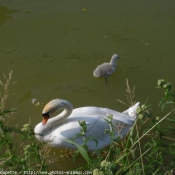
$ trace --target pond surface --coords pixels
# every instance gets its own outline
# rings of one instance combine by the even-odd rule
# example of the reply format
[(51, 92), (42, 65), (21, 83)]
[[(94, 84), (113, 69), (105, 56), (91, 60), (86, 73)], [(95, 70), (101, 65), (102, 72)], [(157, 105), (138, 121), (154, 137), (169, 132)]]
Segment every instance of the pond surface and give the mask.
[[(133, 0), (132, 2), (128, 0), (111, 0), (107, 1), (103, 0), (64, 0), (40, 0), (36, 1), (32, 0), (9, 0), (0, 2), (0, 79), (3, 80), (3, 74), (7, 75), (13, 69), (13, 80), (18, 82), (10, 86), (10, 96), (7, 103), (7, 108), (15, 108), (19, 111), (14, 122), (20, 126), (30, 121), (33, 127), (42, 120), (41, 113), (43, 106), (36, 107), (30, 102), (34, 97), (45, 105), (49, 101), (55, 98), (65, 99), (71, 102), (74, 106), (74, 108), (84, 106), (94, 106), (105, 107), (120, 111), (124, 111), (127, 107), (118, 102), (117, 99), (127, 102), (125, 95), (126, 91), (126, 79), (128, 79), (131, 86), (136, 85), (135, 96), (136, 101), (143, 103), (147, 100), (149, 104), (156, 106), (162, 97), (162, 93), (156, 90), (157, 80), (164, 78), (174, 84), (175, 61), (175, 33), (175, 0), (169, 0), (165, 1), (161, 0), (150, 1), (146, 0)], [(104, 86), (104, 78), (95, 78), (92, 73), (98, 64), (110, 61), (111, 56), (116, 53), (121, 57), (117, 62), (118, 67), (116, 71), (108, 80), (108, 86)], [(57, 165), (53, 166), (52, 169), (58, 170), (67, 170), (67, 160), (61, 159)], [(53, 152), (60, 153), (58, 149), (53, 149)], [(76, 164), (69, 167), (71, 168), (78, 166)]]

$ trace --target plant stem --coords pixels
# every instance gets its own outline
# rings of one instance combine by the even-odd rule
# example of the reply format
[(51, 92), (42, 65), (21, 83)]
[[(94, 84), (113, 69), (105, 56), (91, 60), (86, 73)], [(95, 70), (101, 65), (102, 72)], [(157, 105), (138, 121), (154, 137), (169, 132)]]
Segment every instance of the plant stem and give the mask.
[(175, 109), (172, 110), (167, 114), (158, 122), (152, 127), (143, 135), (130, 147), (132, 148), (135, 144), (136, 146), (136, 142), (137, 143), (146, 135), (155, 127), (167, 117), (174, 111), (175, 111)]

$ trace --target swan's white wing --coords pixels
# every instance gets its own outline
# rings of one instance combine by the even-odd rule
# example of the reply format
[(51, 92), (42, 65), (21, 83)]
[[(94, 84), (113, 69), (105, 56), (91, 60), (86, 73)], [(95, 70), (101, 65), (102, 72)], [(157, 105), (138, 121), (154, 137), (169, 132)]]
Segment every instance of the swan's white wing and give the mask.
[[(67, 139), (70, 140), (71, 140), (77, 135), (80, 133), (81, 128), (78, 122), (78, 121), (85, 120), (87, 124), (87, 131), (85, 134), (87, 139), (88, 138), (93, 138), (92, 140), (89, 140), (87, 143), (88, 149), (91, 150), (95, 150), (98, 148), (102, 148), (110, 144), (110, 138), (109, 133), (105, 133), (105, 130), (110, 128), (109, 127), (108, 123), (102, 118), (104, 117), (97, 115), (99, 116), (93, 116), (73, 117), (69, 118), (64, 122), (56, 128), (52, 128), (54, 129), (50, 130), (50, 134), (48, 134), (47, 141), (51, 146), (58, 147), (75, 149), (76, 148), (75, 145), (73, 145), (63, 140)], [(83, 143), (83, 138), (82, 136), (75, 139), (75, 142), (82, 146)], [(96, 142), (93, 140), (94, 139), (98, 140), (98, 145), (97, 147)]]
[(78, 108), (74, 109), (72, 113), (69, 117), (69, 118), (77, 116), (85, 116), (83, 115), (90, 116), (98, 116), (103, 118), (104, 117), (108, 117), (106, 116), (112, 115), (115, 122), (122, 122), (128, 125), (133, 125), (133, 123), (135, 120), (136, 119), (131, 117), (125, 113), (123, 113), (116, 111), (106, 108), (92, 107), (80, 107), (82, 108)]

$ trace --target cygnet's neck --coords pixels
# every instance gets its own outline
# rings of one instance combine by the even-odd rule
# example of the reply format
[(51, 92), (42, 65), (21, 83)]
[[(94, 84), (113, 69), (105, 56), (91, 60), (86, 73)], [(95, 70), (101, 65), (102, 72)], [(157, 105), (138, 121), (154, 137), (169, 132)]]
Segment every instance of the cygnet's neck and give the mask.
[(112, 58), (110, 62), (110, 65), (114, 67), (116, 67), (116, 58)]
[(114, 54), (111, 59), (110, 64), (111, 66), (116, 67), (116, 62), (118, 58), (119, 58), (117, 54)]

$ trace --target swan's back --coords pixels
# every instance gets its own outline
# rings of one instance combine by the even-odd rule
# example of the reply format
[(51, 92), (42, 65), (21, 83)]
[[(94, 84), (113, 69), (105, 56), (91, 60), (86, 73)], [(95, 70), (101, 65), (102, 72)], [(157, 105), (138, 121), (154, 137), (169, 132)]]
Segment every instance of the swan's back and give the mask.
[(132, 125), (135, 120), (135, 119), (131, 117), (126, 114), (124, 114), (120, 112), (106, 108), (94, 107), (80, 107), (82, 108), (77, 108), (73, 110), (71, 115), (68, 117), (71, 118), (77, 116), (89, 116), (87, 117), (93, 116), (93, 117), (98, 119), (101, 118), (108, 117), (110, 115), (114, 116), (113, 117), (114, 122), (115, 121), (119, 121), (129, 125)]

